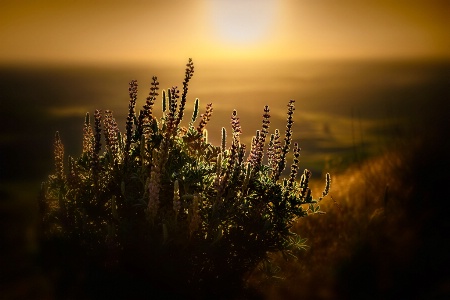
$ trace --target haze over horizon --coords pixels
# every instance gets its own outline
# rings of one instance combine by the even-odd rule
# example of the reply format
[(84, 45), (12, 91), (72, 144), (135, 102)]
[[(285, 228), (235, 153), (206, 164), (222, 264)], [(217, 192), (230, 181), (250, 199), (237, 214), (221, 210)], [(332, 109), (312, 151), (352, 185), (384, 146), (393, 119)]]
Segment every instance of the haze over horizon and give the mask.
[(137, 1), (63, 1), (50, 0), (36, 1), (27, 0), (23, 1), (2, 1), (0, 13), (0, 64), (23, 63), (86, 63), (91, 64), (136, 63), (153, 61), (170, 62), (183, 62), (189, 57), (193, 57), (198, 61), (211, 62), (237, 60), (248, 61), (307, 59), (381, 59), (392, 58), (415, 59), (449, 59), (450, 45), (448, 35), (450, 6), (447, 1), (438, 0), (390, 1), (363, 1), (350, 0), (338, 1), (251, 0)]

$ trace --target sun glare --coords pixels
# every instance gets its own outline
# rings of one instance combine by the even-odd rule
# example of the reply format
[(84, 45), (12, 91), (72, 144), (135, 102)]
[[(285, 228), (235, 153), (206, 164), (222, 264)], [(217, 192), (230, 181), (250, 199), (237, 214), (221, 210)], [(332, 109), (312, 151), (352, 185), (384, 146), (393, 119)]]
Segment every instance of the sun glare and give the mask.
[(262, 41), (268, 37), (274, 22), (276, 9), (274, 0), (219, 0), (211, 2), (212, 8), (212, 16), (215, 34), (220, 40), (226, 43), (237, 45), (251, 45)]

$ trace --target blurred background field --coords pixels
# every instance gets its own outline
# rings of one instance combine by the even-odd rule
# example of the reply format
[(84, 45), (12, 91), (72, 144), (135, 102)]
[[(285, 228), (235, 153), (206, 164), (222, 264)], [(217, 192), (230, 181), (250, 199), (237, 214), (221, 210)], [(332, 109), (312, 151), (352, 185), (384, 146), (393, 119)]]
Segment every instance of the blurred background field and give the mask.
[[(415, 127), (428, 126), (432, 128), (437, 125), (434, 113), (446, 106), (449, 62), (385, 61), (300, 61), (250, 63), (243, 61), (225, 64), (220, 62), (207, 64), (200, 59), (196, 65), (196, 70), (188, 95), (187, 114), (191, 114), (195, 98), (199, 98), (202, 110), (208, 102), (213, 102), (214, 114), (208, 127), (210, 140), (214, 144), (219, 145), (221, 126), (230, 129), (229, 122), (232, 110), (236, 108), (242, 121), (244, 142), (248, 144), (260, 125), (264, 104), (271, 107), (271, 128), (284, 130), (288, 99), (296, 99), (294, 138), (301, 146), (304, 166), (313, 169), (314, 173), (321, 172), (325, 165), (342, 165), (375, 154), (381, 153), (385, 146)], [(93, 113), (95, 109), (112, 109), (123, 131), (127, 112), (128, 82), (136, 78), (140, 84), (138, 106), (142, 107), (148, 94), (151, 77), (157, 75), (163, 88), (167, 89), (174, 85), (180, 86), (183, 78), (184, 65), (181, 61), (179, 65), (150, 63), (135, 67), (114, 66), (96, 67), (87, 65), (35, 67), (0, 67), (1, 113), (1, 181), (40, 181), (52, 168), (52, 142), (55, 131), (60, 131), (67, 153), (77, 156), (81, 149), (81, 135), (85, 112)], [(161, 116), (161, 102), (156, 103), (156, 114)]]
[(260, 127), (264, 104), (271, 107), (271, 133), (276, 128), (284, 131), (286, 106), (290, 98), (296, 100), (293, 140), (302, 147), (300, 167), (312, 169), (316, 195), (322, 190), (324, 173), (332, 173), (331, 197), (324, 199), (321, 206), (326, 214), (299, 220), (294, 229), (308, 240), (309, 247), (297, 261), (284, 262), (279, 256), (273, 259), (281, 267), (284, 280), (268, 279), (255, 270), (248, 283), (268, 299), (402, 299), (432, 299), (450, 295), (448, 223), (445, 209), (449, 166), (448, 128), (450, 61), (448, 7), (447, 1), (372, 1), (368, 3), (346, 0), (337, 4), (332, 1), (169, 1), (165, 4), (157, 1), (96, 1), (96, 5), (86, 1), (67, 4), (49, 0), (37, 4), (33, 1), (2, 1), (0, 16), (0, 227), (0, 292), (7, 299), (32, 299), (53, 298), (56, 290), (50, 279), (58, 274), (44, 274), (40, 268), (37, 196), (40, 184), (53, 169), (53, 140), (55, 131), (59, 131), (67, 154), (78, 155), (81, 150), (82, 125), (85, 113), (100, 109), (112, 109), (123, 130), (128, 106), (128, 81), (137, 78), (139, 85), (138, 107), (144, 105), (152, 75), (157, 75), (163, 89), (181, 85), (188, 56), (194, 59), (195, 73), (189, 88), (187, 114), (191, 113), (194, 99), (200, 98), (201, 109), (211, 101), (215, 110), (208, 128), (210, 142), (219, 146), (221, 126), (228, 128), (232, 110), (237, 109), (243, 128), (243, 140), (247, 145)]

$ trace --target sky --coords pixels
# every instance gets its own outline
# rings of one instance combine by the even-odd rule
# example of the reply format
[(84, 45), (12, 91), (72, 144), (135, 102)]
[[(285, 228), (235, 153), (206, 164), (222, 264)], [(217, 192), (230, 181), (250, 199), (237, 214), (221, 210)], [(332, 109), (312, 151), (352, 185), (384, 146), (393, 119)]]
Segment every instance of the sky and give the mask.
[(339, 1), (329, 0), (192, 0), (188, 1), (172, 0), (157, 1), (79, 0), (1, 0), (0, 5), (0, 63), (115, 63), (144, 62), (157, 60), (183, 62), (189, 57), (206, 60), (234, 60), (368, 58), (414, 58), (437, 59), (450, 57), (450, 42), (448, 38), (450, 3), (444, 0), (400, 0), (396, 1), (380, 0), (343, 0)]

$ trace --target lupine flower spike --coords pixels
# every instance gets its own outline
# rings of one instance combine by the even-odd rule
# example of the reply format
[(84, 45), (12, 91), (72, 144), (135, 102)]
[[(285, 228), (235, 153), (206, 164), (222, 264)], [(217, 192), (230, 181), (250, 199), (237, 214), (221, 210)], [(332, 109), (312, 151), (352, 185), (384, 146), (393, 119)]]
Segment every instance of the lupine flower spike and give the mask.
[(324, 190), (322, 193), (322, 196), (318, 199), (319, 201), (321, 200), (328, 195), (330, 190), (331, 184), (331, 177), (329, 173), (326, 173), (326, 182)]
[(55, 135), (54, 146), (54, 153), (55, 169), (55, 173), (57, 178), (59, 182), (63, 181), (65, 177), (64, 172), (64, 147), (61, 141), (61, 139), (58, 130)]
[(193, 75), (194, 71), (194, 67), (193, 62), (191, 58), (189, 58), (189, 61), (186, 65), (185, 73), (185, 77), (183, 83), (183, 92), (181, 97), (180, 106), (177, 119), (176, 122), (176, 126), (178, 126), (182, 119), (183, 118), (186, 101), (187, 94), (188, 90), (188, 86), (189, 82)]
[(291, 166), (291, 171), (289, 179), (289, 184), (288, 182), (289, 189), (292, 189), (294, 186), (294, 182), (295, 182), (298, 170), (298, 167), (300, 152), (301, 149), (298, 147), (298, 143), (294, 143), (293, 151), (294, 153), (294, 160), (292, 165)]
[(282, 148), (280, 162), (279, 161), (278, 177), (280, 176), (282, 171), (285, 169), (286, 163), (286, 156), (289, 151), (290, 146), (292, 138), (292, 127), (294, 122), (293, 119), (293, 115), (295, 108), (294, 104), (295, 100), (290, 100), (288, 106), (287, 119), (286, 130), (285, 134), (284, 145)]
[(203, 130), (204, 130), (211, 117), (213, 111), (212, 104), (213, 103), (208, 103), (206, 107), (206, 109), (205, 113), (201, 115), (201, 119), (202, 118), (197, 128), (197, 130), (199, 134), (203, 134)]
[(86, 156), (88, 158), (88, 162), (91, 163), (93, 157), (94, 149), (94, 144), (95, 142), (94, 135), (90, 122), (90, 117), (89, 113), (86, 113), (85, 121), (83, 129), (83, 147), (82, 154)]
[(127, 118), (126, 123), (126, 136), (125, 153), (125, 157), (128, 158), (129, 153), (131, 145), (133, 141), (133, 124), (135, 124), (136, 118), (135, 109), (137, 98), (138, 85), (136, 80), (132, 80), (129, 84), (129, 109)]

